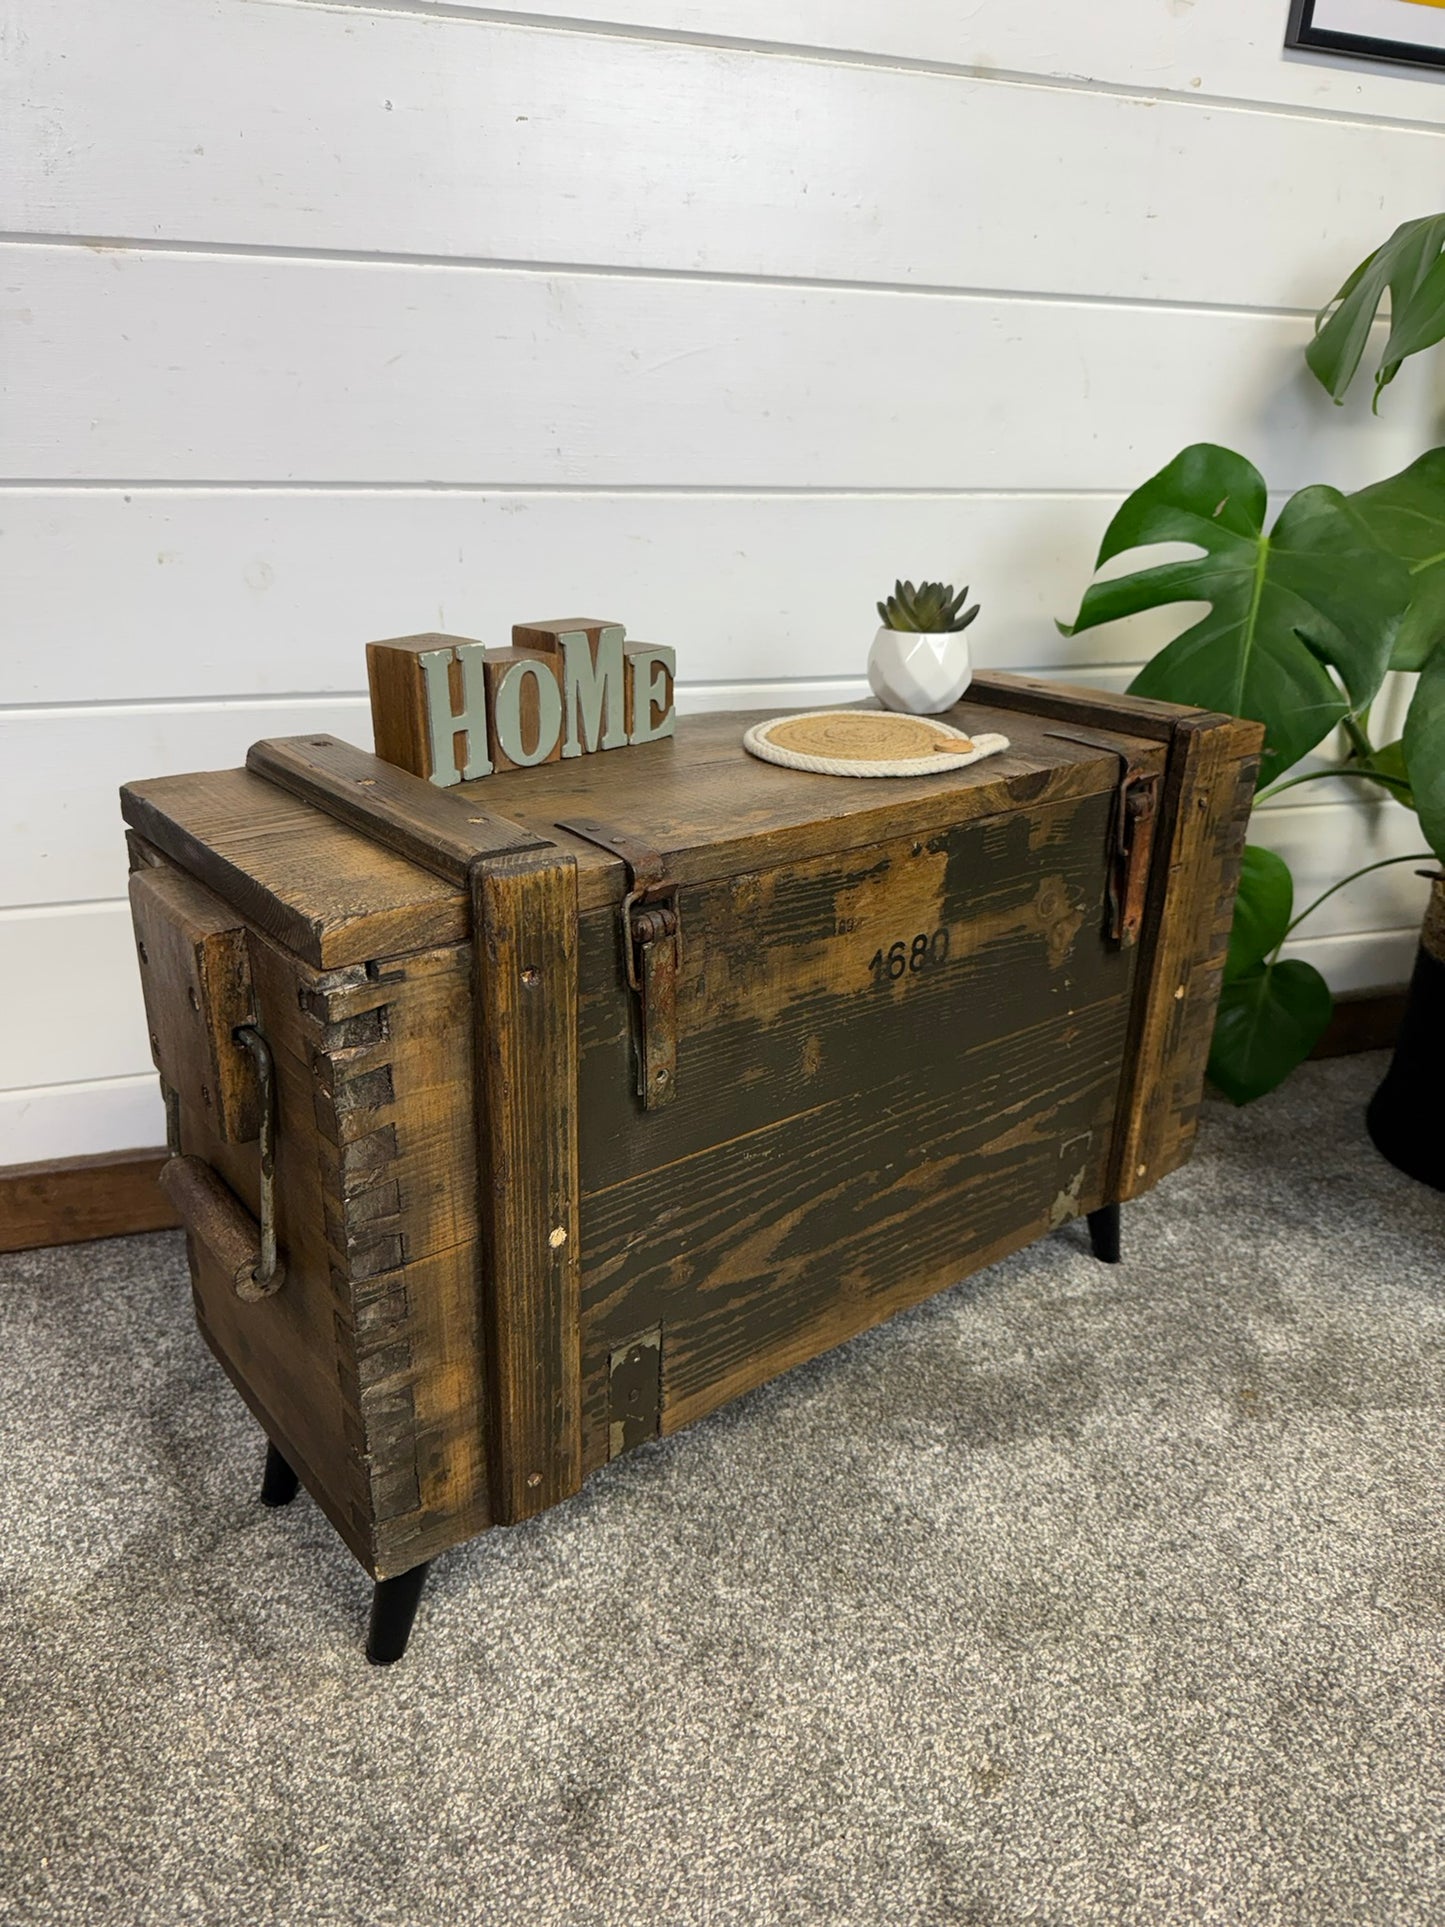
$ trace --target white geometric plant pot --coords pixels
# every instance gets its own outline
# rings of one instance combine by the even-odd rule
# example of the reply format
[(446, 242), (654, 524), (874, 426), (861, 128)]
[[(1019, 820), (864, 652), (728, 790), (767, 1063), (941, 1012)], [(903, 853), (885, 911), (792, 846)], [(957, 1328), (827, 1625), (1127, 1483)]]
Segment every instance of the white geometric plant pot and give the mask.
[(937, 714), (955, 705), (971, 681), (971, 657), (968, 641), (963, 633), (922, 633), (897, 631), (885, 626), (878, 629), (868, 657), (868, 681), (873, 692), (886, 709), (919, 715)]

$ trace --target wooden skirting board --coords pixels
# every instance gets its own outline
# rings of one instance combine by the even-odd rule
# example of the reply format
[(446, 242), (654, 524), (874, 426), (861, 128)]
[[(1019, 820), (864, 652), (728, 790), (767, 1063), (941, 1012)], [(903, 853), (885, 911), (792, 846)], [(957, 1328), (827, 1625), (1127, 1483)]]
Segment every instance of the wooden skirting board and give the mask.
[(1315, 1058), (1324, 1058), (1392, 1047), (1398, 1035), (1404, 1011), (1408, 987), (1402, 984), (1383, 989), (1341, 993), (1336, 999), (1330, 1024), (1311, 1054)]
[[(179, 1221), (156, 1181), (166, 1152), (154, 1148), (0, 1168), (0, 1253), (170, 1228)], [(1346, 993), (1337, 998), (1332, 1022), (1312, 1054), (1320, 1058), (1390, 1047), (1397, 1036), (1406, 994), (1404, 985), (1383, 990)]]
[(144, 1149), (10, 1167), (0, 1171), (0, 1253), (174, 1227), (179, 1220), (156, 1180), (167, 1155), (163, 1149)]

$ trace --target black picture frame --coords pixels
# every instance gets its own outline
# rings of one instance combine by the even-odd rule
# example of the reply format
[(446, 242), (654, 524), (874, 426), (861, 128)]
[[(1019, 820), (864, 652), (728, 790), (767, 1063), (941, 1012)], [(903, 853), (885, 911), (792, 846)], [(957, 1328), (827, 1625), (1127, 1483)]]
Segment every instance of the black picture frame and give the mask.
[(1347, 33), (1314, 26), (1315, 0), (1291, 0), (1285, 39), (1285, 47), (1445, 69), (1445, 49), (1379, 37)]

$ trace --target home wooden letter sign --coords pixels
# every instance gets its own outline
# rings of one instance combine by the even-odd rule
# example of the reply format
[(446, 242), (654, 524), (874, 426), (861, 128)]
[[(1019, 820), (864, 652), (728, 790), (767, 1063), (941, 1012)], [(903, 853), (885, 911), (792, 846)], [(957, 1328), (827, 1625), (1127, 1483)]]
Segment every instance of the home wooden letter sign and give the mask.
[(588, 617), (515, 625), (511, 649), (486, 649), (479, 642), (438, 633), (368, 644), (368, 665), (376, 754), (442, 787), (516, 767), (525, 767), (656, 740), (674, 734), (674, 650), (626, 641), (622, 625)]

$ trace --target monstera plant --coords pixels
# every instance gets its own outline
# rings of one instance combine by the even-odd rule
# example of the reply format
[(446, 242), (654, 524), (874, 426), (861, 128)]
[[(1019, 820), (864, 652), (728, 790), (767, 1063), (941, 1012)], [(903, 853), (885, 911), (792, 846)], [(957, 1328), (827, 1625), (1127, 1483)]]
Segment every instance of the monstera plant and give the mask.
[[(1347, 496), (1327, 486), (1309, 486), (1291, 497), (1268, 528), (1266, 483), (1245, 457), (1213, 443), (1188, 447), (1125, 501), (1107, 528), (1095, 565), (1156, 544), (1189, 544), (1199, 553), (1091, 584), (1066, 635), (1148, 609), (1184, 602), (1208, 604), (1208, 612), (1154, 656), (1130, 685), (1138, 693), (1258, 719), (1267, 729), (1257, 802), (1304, 783), (1344, 777), (1381, 791), (1421, 820), (1422, 849), (1356, 869), (1296, 913), (1292, 876), (1282, 858), (1253, 844), (1246, 849), (1210, 1065), (1211, 1079), (1239, 1104), (1272, 1090), (1309, 1052), (1329, 1021), (1333, 998), (1312, 964), (1279, 956), (1285, 940), (1333, 893), (1387, 864), (1445, 860), (1445, 447), (1431, 451), (1393, 477)], [(1376, 379), (1376, 403), (1406, 357), (1445, 338), (1445, 215), (1406, 224), (1355, 270), (1317, 319), (1308, 364), (1337, 401), (1349, 387), (1387, 293), (1392, 321)], [(1401, 738), (1376, 744), (1369, 710), (1390, 669), (1420, 672)], [(1301, 772), (1295, 766), (1338, 729), (1343, 759)]]

